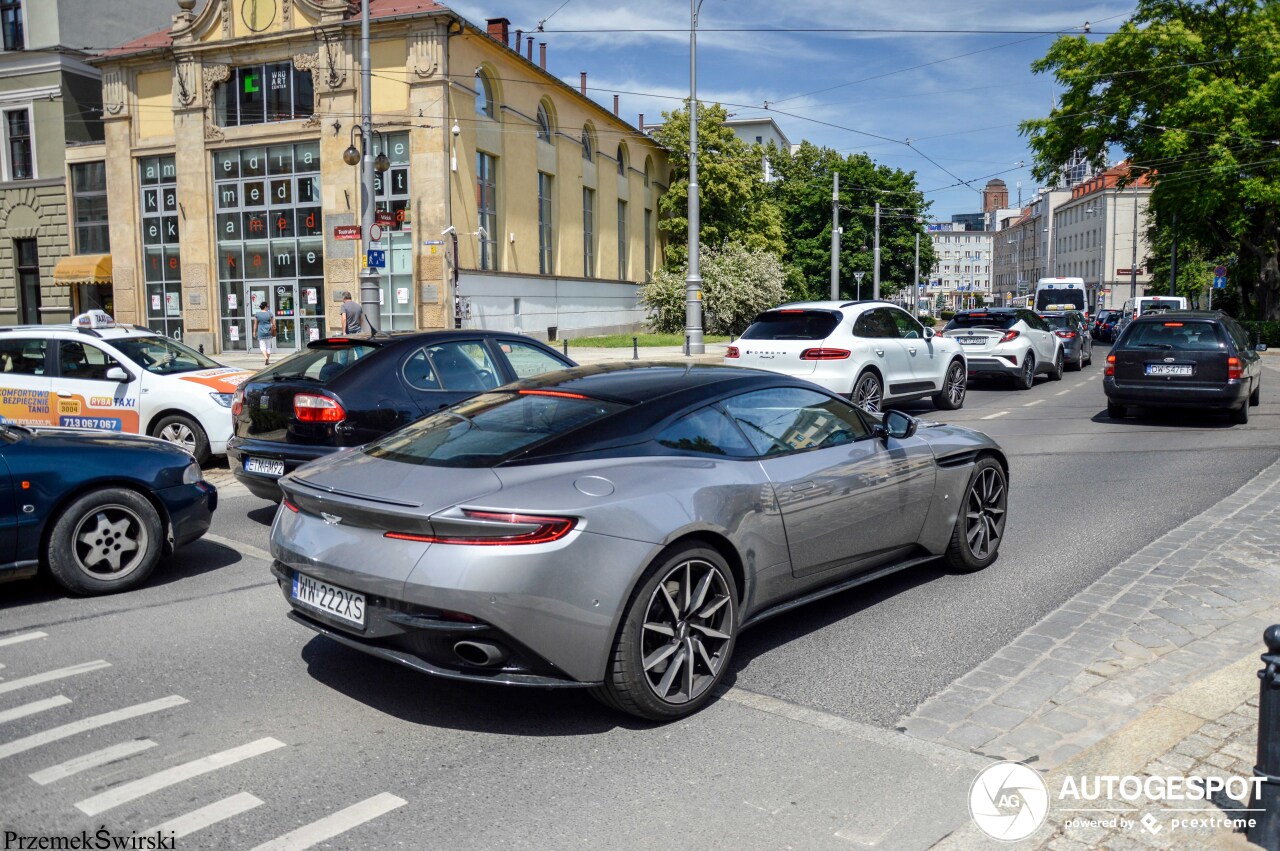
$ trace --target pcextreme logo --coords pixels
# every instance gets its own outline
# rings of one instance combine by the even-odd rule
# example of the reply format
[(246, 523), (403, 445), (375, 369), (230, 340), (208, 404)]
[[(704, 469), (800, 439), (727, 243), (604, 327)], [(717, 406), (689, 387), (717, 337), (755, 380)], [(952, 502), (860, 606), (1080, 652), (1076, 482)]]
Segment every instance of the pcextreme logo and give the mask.
[(1006, 761), (988, 766), (979, 773), (971, 787), (969, 798), (970, 813), (976, 825), (991, 838), (1003, 841), (1017, 841), (1030, 836), (1044, 823), (1049, 807), (1049, 797), (1046, 785), (1040, 774), (1022, 763)]

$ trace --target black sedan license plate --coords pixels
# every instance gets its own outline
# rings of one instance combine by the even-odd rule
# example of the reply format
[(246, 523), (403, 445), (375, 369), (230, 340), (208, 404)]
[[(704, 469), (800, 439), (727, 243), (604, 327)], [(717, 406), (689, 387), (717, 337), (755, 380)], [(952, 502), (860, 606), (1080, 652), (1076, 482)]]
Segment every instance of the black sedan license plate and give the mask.
[(245, 459), (244, 466), (246, 472), (277, 476), (284, 476), (284, 462), (277, 460), (249, 457)]
[(338, 619), (363, 627), (365, 616), (365, 597), (361, 594), (343, 589), (301, 574), (295, 574), (292, 582), (291, 593), (292, 599), (307, 607), (315, 609)]
[(1194, 368), (1190, 365), (1170, 364), (1146, 364), (1145, 371), (1145, 375), (1158, 376), (1191, 376)]

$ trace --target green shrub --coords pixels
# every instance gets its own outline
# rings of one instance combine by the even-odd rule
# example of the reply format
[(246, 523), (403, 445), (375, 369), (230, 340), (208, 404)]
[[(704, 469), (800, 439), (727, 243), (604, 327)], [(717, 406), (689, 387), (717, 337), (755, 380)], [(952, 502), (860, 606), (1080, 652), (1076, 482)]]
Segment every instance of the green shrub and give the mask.
[(1280, 347), (1280, 321), (1241, 321), (1241, 324), (1249, 335), (1252, 344), (1263, 343), (1272, 348)]
[[(705, 334), (735, 335), (745, 329), (759, 312), (779, 305), (784, 299), (784, 272), (776, 255), (766, 251), (754, 251), (733, 243), (721, 248), (702, 247), (700, 252), (704, 319), (703, 323)], [(662, 269), (640, 290), (639, 299), (651, 312), (650, 327), (658, 333), (682, 333), (685, 325), (685, 309), (686, 269)]]
[(940, 319), (943, 321), (948, 321), (955, 317), (955, 312), (951, 310), (942, 310), (940, 313)]

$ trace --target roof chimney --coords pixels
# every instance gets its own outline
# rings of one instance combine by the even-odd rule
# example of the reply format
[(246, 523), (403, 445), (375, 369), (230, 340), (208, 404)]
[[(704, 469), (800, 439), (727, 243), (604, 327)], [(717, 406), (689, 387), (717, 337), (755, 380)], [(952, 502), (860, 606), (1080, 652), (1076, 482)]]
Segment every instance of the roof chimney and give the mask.
[(583, 71), (580, 74), (580, 92), (585, 98), (587, 94), (587, 72)]
[(615, 117), (619, 115), (619, 95), (615, 94), (613, 97), (613, 113)]
[(513, 48), (518, 55), (520, 52), (522, 43), (523, 29), (517, 29)]
[(505, 46), (509, 44), (509, 27), (510, 23), (509, 19), (504, 17), (500, 18), (487, 19), (487, 32), (489, 36), (500, 42)]
[(531, 36), (527, 36), (527, 44), (526, 57), (528, 61), (533, 62), (533, 46), (534, 38)]
[(643, 113), (639, 113), (638, 120), (638, 128), (641, 133), (645, 133), (645, 121)]
[(547, 42), (539, 42), (539, 67), (544, 70), (546, 69)]

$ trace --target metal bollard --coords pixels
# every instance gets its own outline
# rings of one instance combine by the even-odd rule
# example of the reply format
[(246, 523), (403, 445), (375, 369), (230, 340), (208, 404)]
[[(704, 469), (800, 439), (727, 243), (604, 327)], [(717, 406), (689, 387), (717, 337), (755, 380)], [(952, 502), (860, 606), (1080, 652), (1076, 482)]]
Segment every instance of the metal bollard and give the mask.
[(690, 342), (691, 338), (690, 335), (686, 334), (684, 344), (684, 356), (690, 356)]
[(198, 346), (199, 353), (204, 354), (204, 347), (202, 343)]
[(638, 360), (638, 346), (637, 337), (633, 336), (633, 360)]
[(1249, 841), (1271, 851), (1280, 850), (1280, 623), (1267, 628), (1264, 633), (1264, 641), (1269, 651), (1260, 657), (1265, 666), (1258, 674), (1261, 682), (1258, 715), (1257, 763), (1253, 775), (1262, 780), (1258, 793), (1249, 806), (1262, 811), (1247, 834)]
[(562, 346), (563, 354), (568, 358), (568, 339), (564, 338), (562, 341)]

